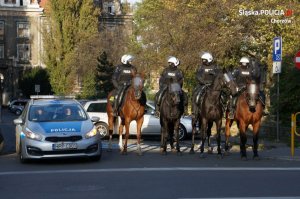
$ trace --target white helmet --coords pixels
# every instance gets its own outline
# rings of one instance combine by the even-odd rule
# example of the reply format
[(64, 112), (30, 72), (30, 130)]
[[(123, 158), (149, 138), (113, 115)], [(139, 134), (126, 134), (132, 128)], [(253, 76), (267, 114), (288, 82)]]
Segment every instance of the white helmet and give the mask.
[(168, 63), (172, 63), (176, 66), (178, 66), (180, 64), (179, 60), (175, 57), (174, 56), (170, 56), (168, 59)]
[(121, 62), (124, 64), (129, 64), (127, 63), (133, 61), (134, 57), (132, 55), (126, 54), (121, 57)]
[(201, 59), (203, 60), (207, 60), (208, 64), (209, 63), (213, 61), (213, 58), (211, 54), (207, 52), (206, 52), (202, 54)]
[(240, 61), (241, 64), (245, 66), (250, 63), (250, 61), (248, 57), (242, 57)]

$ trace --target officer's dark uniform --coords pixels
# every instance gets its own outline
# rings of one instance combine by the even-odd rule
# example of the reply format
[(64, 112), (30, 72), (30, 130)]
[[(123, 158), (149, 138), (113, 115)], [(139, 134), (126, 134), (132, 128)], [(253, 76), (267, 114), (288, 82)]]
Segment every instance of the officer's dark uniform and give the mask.
[(198, 117), (195, 115), (199, 113), (198, 112), (197, 107), (201, 107), (202, 99), (204, 95), (206, 87), (212, 84), (216, 76), (219, 71), (219, 67), (217, 65), (211, 64), (203, 64), (199, 66), (196, 73), (196, 76), (198, 84), (194, 90), (193, 92), (192, 101), (192, 116), (194, 117)]
[(260, 66), (256, 60), (251, 59), (249, 64), (245, 65), (247, 66), (241, 65), (240, 67), (233, 70), (232, 75), (234, 78), (238, 87), (239, 87), (240, 92), (239, 92), (231, 98), (229, 106), (229, 112), (230, 110), (229, 117), (231, 119), (233, 119), (234, 113), (236, 106), (238, 96), (240, 95), (242, 90), (246, 87), (247, 82), (252, 81), (250, 80), (255, 80), (255, 82), (260, 84), (260, 94), (259, 92), (261, 102), (263, 103), (263, 106), (265, 106), (265, 96), (263, 90), (263, 85), (265, 82), (264, 74)]
[[(183, 81), (184, 77), (182, 71), (173, 64), (171, 64), (171, 65), (164, 69), (159, 80), (159, 90), (156, 94), (155, 100), (156, 108), (156, 114), (159, 115), (159, 107), (161, 103), (162, 97), (164, 94), (167, 88), (170, 83), (179, 83), (182, 89), (183, 83)], [(184, 108), (184, 113), (186, 113), (187, 109), (187, 97), (185, 92), (183, 92)]]
[(112, 77), (112, 82), (115, 88), (113, 92), (114, 97), (109, 100), (112, 101), (114, 105), (114, 115), (116, 115), (118, 114), (118, 110), (120, 106), (124, 96), (124, 94), (126, 90), (131, 84), (133, 73), (136, 73), (137, 71), (136, 67), (130, 64), (122, 64), (117, 66), (114, 73)]

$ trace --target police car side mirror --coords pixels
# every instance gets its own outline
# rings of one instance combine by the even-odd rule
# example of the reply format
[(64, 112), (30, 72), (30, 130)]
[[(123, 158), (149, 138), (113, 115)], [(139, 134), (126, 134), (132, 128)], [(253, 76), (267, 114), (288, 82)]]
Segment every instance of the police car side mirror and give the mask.
[(20, 125), (23, 124), (23, 120), (20, 118), (18, 118), (14, 120), (14, 124), (16, 125)]

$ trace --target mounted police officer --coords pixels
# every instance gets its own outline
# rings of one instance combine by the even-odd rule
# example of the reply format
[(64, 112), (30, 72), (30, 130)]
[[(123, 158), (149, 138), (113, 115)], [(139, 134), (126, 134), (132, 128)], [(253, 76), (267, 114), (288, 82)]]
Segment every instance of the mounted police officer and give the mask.
[[(182, 72), (178, 67), (180, 64), (180, 62), (176, 57), (172, 56), (168, 58), (168, 67), (164, 69), (159, 80), (159, 90), (156, 94), (155, 99), (155, 105), (156, 115), (159, 116), (159, 109), (162, 99), (163, 96), (170, 82), (171, 83), (179, 83), (182, 89), (183, 83), (183, 81), (184, 77)], [(184, 110), (185, 115), (187, 111), (187, 96), (185, 92), (183, 92)]]
[(131, 64), (134, 59), (133, 55), (126, 54), (121, 57), (121, 64), (117, 66), (112, 77), (112, 82), (115, 88), (113, 92), (113, 96), (114, 97), (109, 100), (113, 102), (113, 106), (114, 116), (118, 115), (119, 108), (122, 102), (126, 89), (130, 86), (133, 74), (135, 74), (137, 71), (136, 67)]
[(213, 63), (213, 57), (210, 53), (206, 52), (201, 55), (201, 64), (198, 68), (196, 74), (196, 78), (198, 83), (196, 87), (193, 92), (192, 101), (192, 117), (197, 117), (198, 111), (197, 107), (201, 107), (202, 99), (204, 95), (206, 87), (212, 84), (218, 72), (219, 68), (218, 66)]
[(264, 108), (265, 104), (265, 95), (263, 91), (264, 88), (265, 78), (264, 72), (257, 61), (258, 60), (250, 59), (247, 57), (242, 57), (240, 60), (240, 65), (239, 67), (234, 69), (232, 73), (233, 78), (234, 77), (238, 87), (239, 87), (239, 92), (235, 95), (231, 97), (229, 105), (229, 113), (228, 118), (230, 119), (234, 119), (234, 115), (237, 101), (238, 97), (246, 87), (247, 82), (251, 80), (255, 80), (255, 82), (260, 84), (259, 95), (259, 97), (263, 105)]

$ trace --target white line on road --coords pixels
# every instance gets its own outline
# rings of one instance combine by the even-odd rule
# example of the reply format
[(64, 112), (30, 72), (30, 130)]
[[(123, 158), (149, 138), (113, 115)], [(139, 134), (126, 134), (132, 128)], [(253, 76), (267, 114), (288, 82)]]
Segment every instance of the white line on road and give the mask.
[(223, 197), (221, 198), (177, 198), (180, 199), (300, 199), (300, 197)]
[(114, 172), (112, 173), (119, 172), (151, 172), (172, 171), (300, 171), (300, 167), (288, 167), (290, 168), (280, 167), (275, 168), (273, 167), (259, 167), (255, 168), (251, 167), (221, 167), (217, 168), (203, 167), (173, 167), (161, 168), (157, 168), (153, 167), (155, 168), (119, 168), (97, 169), (89, 169), (67, 170), (55, 170), (33, 171), (12, 171), (0, 172), (0, 176), (17, 175), (21, 175), (42, 174), (49, 174), (70, 173), (105, 173)]

